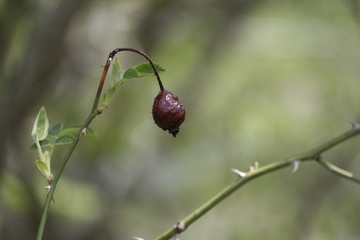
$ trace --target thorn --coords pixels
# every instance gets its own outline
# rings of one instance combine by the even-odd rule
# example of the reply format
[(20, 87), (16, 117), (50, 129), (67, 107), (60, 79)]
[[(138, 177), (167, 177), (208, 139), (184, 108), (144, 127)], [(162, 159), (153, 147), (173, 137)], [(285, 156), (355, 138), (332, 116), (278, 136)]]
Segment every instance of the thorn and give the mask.
[(85, 134), (87, 134), (86, 130), (87, 132), (86, 128), (84, 128), (81, 130), (80, 137), (87, 135)]
[(359, 130), (360, 128), (360, 124), (358, 123), (356, 123), (350, 122), (351, 126), (352, 126), (352, 130)]
[(257, 162), (253, 162), (255, 163), (248, 168), (250, 173), (251, 172), (252, 172), (258, 169), (259, 167), (259, 163)]
[(49, 186), (45, 186), (44, 189), (47, 190), (48, 194), (51, 188), (51, 185), (47, 185)]
[(291, 163), (292, 165), (292, 173), (295, 173), (299, 168), (301, 161), (297, 160), (296, 160)]
[(183, 221), (179, 222), (177, 222), (175, 226), (177, 234), (178, 233), (179, 233), (183, 232), (186, 228), (186, 227)]
[(241, 170), (235, 169), (234, 168), (230, 170), (241, 178), (243, 178), (247, 176), (247, 173), (245, 172), (239, 171)]
[(134, 237), (131, 239), (136, 240), (145, 240), (142, 238), (138, 237)]

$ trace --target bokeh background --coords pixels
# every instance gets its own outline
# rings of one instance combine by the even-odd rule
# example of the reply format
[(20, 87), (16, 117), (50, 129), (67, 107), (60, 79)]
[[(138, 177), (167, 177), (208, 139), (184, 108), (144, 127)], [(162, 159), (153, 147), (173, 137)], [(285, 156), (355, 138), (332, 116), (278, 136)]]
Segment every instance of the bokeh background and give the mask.
[[(45, 105), (51, 125), (62, 121), (66, 126), (82, 123), (90, 110), (104, 63), (109, 52), (116, 47), (134, 47), (144, 51), (167, 70), (162, 76), (165, 87), (179, 96), (186, 107), (187, 117), (176, 139), (156, 126), (151, 117), (152, 102), (158, 91), (156, 79), (151, 77), (128, 82), (118, 93), (107, 111), (91, 124), (98, 137), (80, 142), (60, 180), (50, 212), (44, 238), (53, 240), (68, 239), (130, 239), (135, 236), (151, 239), (166, 230), (236, 178), (228, 169), (235, 168), (245, 170), (255, 162), (264, 165), (309, 149), (349, 129), (350, 123), (360, 121), (360, 4), (358, 0), (277, 1), (255, 0), (139, 0), (104, 0), (50, 1), (28, 0), (1, 0), (0, 5), (0, 202), (0, 240), (35, 239), (46, 191), (46, 182), (35, 166), (36, 152), (30, 150), (32, 124), (40, 107)], [(182, 235), (180, 239), (347, 239), (360, 239), (360, 186), (332, 175), (315, 163), (306, 163), (294, 174), (288, 169), (273, 173), (248, 184), (195, 223)], [(324, 154), (324, 158), (360, 176), (359, 139), (354, 138)], [(145, 62), (143, 58), (131, 53), (121, 53), (117, 56), (125, 68)], [(52, 163), (55, 173), (67, 148), (61, 147), (56, 150)]]

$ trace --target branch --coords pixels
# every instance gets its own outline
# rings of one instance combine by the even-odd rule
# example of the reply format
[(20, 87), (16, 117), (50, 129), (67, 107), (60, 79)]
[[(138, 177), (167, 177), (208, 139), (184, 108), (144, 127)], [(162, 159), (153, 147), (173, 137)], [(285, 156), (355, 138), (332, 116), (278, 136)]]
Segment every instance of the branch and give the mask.
[(83, 124), (77, 135), (77, 136), (73, 142), (69, 147), (68, 151), (66, 154), (59, 170), (55, 176), (49, 187), (49, 191), (46, 198), (40, 222), (37, 236), (36, 240), (41, 240), (43, 235), (50, 205), (51, 201), (53, 200), (53, 196), (58, 182), (72, 154), (82, 136), (86, 134), (86, 129), (95, 118), (98, 115), (102, 113), (102, 109), (98, 109), (98, 105), (101, 94), (107, 74), (109, 68), (114, 57), (118, 52), (125, 51), (129, 51), (134, 52), (143, 56), (151, 65), (158, 82), (161, 91), (165, 91), (161, 81), (155, 65), (152, 61), (149, 56), (142, 52), (136, 49), (132, 48), (117, 48), (109, 54), (107, 59), (101, 76), (96, 94), (93, 105), (88, 117)]
[(233, 171), (241, 177), (230, 184), (217, 194), (182, 220), (180, 221), (174, 226), (155, 238), (155, 240), (166, 240), (184, 231), (193, 223), (225, 199), (235, 191), (247, 183), (259, 177), (284, 168), (287, 167), (296, 167), (300, 163), (310, 160), (316, 160), (329, 171), (337, 175), (354, 182), (360, 183), (360, 179), (353, 176), (353, 174), (337, 167), (329, 162), (320, 159), (322, 153), (347, 140), (355, 136), (360, 134), (360, 124), (353, 124), (352, 129), (334, 138), (311, 150), (303, 153), (259, 168), (256, 166), (245, 173), (238, 170)]
[(360, 184), (360, 178), (357, 177), (352, 173), (341, 168), (340, 168), (333, 164), (329, 162), (322, 159), (318, 159), (317, 161), (326, 169), (331, 172), (350, 181), (352, 181), (358, 184)]

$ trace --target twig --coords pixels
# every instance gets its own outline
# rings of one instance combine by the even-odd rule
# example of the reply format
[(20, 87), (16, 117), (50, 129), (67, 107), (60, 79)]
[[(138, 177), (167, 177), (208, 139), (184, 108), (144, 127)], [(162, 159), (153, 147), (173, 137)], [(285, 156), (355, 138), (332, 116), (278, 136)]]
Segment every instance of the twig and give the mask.
[(360, 184), (360, 178), (357, 177), (352, 173), (336, 166), (328, 161), (326, 161), (320, 158), (320, 159), (317, 160), (324, 168), (333, 173), (350, 181), (352, 181), (358, 184)]
[(107, 59), (102, 73), (94, 102), (91, 110), (89, 115), (83, 124), (77, 135), (77, 136), (73, 142), (69, 147), (68, 151), (65, 156), (59, 170), (51, 183), (50, 188), (45, 201), (41, 219), (40, 222), (37, 236), (36, 240), (41, 240), (43, 235), (50, 205), (52, 199), (58, 182), (72, 154), (78, 143), (83, 135), (90, 124), (95, 118), (95, 117), (103, 112), (98, 108), (98, 104), (104, 84), (108, 70), (114, 57), (118, 52), (125, 51), (129, 51), (134, 52), (143, 56), (151, 64), (161, 90), (161, 91), (165, 90), (162, 84), (158, 73), (154, 64), (148, 55), (136, 49), (130, 48), (117, 48), (110, 53)]
[[(180, 221), (174, 226), (155, 238), (155, 240), (166, 240), (184, 231), (193, 223), (225, 199), (235, 191), (247, 183), (259, 177), (284, 168), (287, 167), (293, 167), (294, 162), (300, 163), (311, 160), (316, 160), (327, 169), (337, 175), (354, 182), (360, 183), (360, 179), (353, 176), (353, 174), (341, 169), (326, 161), (320, 159), (320, 155), (324, 152), (345, 141), (355, 136), (360, 134), (360, 128), (358, 124), (354, 124), (352, 129), (334, 138), (311, 150), (295, 156), (261, 167), (252, 169), (244, 175), (243, 173), (242, 176), (230, 184), (217, 194), (182, 220)], [(177, 227), (181, 224), (181, 228)], [(236, 174), (238, 172), (233, 170)]]

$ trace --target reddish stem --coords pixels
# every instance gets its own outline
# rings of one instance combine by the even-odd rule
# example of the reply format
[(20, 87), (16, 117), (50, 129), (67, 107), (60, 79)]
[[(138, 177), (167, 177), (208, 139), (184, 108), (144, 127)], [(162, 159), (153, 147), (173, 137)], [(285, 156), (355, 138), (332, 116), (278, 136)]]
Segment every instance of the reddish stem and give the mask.
[(143, 52), (139, 50), (132, 48), (117, 48), (110, 52), (105, 65), (103, 71), (99, 84), (94, 104), (92, 110), (93, 113), (97, 110), (98, 104), (102, 90), (106, 77), (109, 68), (112, 60), (117, 53), (123, 51), (131, 51), (143, 56), (151, 65), (158, 82), (160, 89), (161, 93), (165, 90), (162, 83), (158, 72), (155, 66), (155, 65), (149, 56)]
[(139, 50), (132, 48), (116, 48), (116, 49), (112, 51), (109, 55), (109, 59), (114, 57), (116, 53), (123, 51), (129, 51), (134, 52), (143, 56), (151, 65), (153, 69), (154, 73), (156, 77), (161, 91), (164, 91), (164, 88), (157, 70), (154, 63), (153, 62), (149, 56), (143, 52)]

